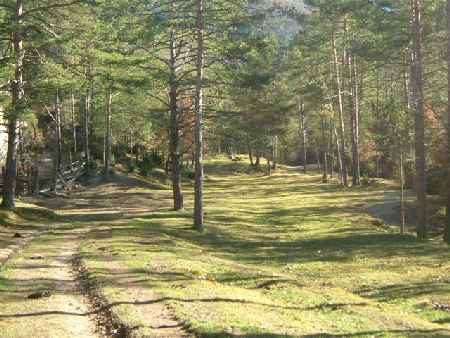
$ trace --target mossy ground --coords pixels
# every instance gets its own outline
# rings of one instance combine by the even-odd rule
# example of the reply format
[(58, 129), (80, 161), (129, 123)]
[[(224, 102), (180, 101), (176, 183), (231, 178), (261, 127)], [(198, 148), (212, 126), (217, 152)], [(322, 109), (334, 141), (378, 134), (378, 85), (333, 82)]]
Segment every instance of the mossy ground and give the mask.
[(205, 198), (207, 231), (201, 235), (193, 231), (190, 212), (192, 205), (191, 187), (186, 186), (186, 212), (170, 212), (170, 190), (165, 191), (167, 205), (154, 212), (132, 218), (98, 223), (110, 229), (106, 235), (95, 231), (83, 242), (82, 249), (85, 262), (124, 321), (129, 323), (137, 337), (151, 331), (146, 322), (145, 305), (157, 303), (170, 305), (177, 317), (198, 334), (209, 337), (271, 337), (334, 336), (381, 337), (403, 336), (414, 337), (435, 336), (450, 337), (450, 249), (436, 241), (418, 243), (412, 235), (399, 236), (394, 230), (374, 226), (372, 217), (363, 212), (368, 205), (381, 202), (390, 187), (341, 189), (336, 183), (322, 184), (320, 174), (305, 174), (281, 169), (270, 177), (259, 174), (246, 174), (247, 163), (230, 163), (225, 157), (208, 161), (206, 167)]

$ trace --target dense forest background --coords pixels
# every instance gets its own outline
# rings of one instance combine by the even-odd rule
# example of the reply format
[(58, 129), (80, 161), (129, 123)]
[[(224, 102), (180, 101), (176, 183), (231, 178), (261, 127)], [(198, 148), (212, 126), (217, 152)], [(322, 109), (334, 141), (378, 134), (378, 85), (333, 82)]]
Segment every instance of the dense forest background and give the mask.
[[(438, 195), (440, 204), (445, 205), (449, 189), (448, 48), (447, 43), (450, 8), (445, 1), (317, 0), (304, 1), (186, 0), (149, 1), (4, 0), (0, 2), (0, 103), (8, 136), (3, 185), (3, 207), (13, 208), (19, 178), (28, 176), (30, 193), (41, 191), (46, 183), (53, 190), (65, 185), (63, 173), (77, 161), (87, 169), (84, 174), (89, 175), (98, 170), (108, 177), (115, 163), (144, 175), (169, 175), (172, 184), (175, 210), (183, 209), (182, 178), (195, 179), (196, 199), (195, 225), (200, 231), (203, 227), (202, 194), (203, 171), (201, 155), (228, 153), (234, 161), (248, 153), (252, 170), (276, 170), (277, 164), (303, 165), (305, 172), (312, 163), (323, 171), (323, 181), (336, 176), (343, 186), (370, 185), (372, 177), (393, 178), (417, 192), (417, 235), (422, 239), (427, 237), (427, 195)], [(450, 225), (443, 235), (450, 243)]]

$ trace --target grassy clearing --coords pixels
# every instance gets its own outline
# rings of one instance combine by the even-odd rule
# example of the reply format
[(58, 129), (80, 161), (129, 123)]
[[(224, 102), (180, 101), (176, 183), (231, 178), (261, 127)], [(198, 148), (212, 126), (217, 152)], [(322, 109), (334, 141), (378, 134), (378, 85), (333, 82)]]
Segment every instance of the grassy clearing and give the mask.
[[(41, 225), (47, 225), (49, 222), (57, 220), (57, 215), (52, 211), (46, 208), (40, 207), (33, 204), (28, 203), (24, 202), (17, 202), (17, 207), (13, 210), (8, 210), (0, 209), (0, 225), (12, 228), (16, 228), (19, 229), (29, 227), (35, 227)], [(45, 224), (41, 223), (45, 222)]]
[(15, 211), (0, 210), (0, 268), (5, 261), (16, 251), (40, 231), (46, 229), (50, 223), (57, 220), (55, 213), (47, 209), (31, 204), (19, 202)]
[[(146, 306), (153, 304), (168, 304), (175, 310), (177, 317), (197, 333), (207, 337), (247, 336), (251, 337), (346, 336), (371, 337), (375, 336), (442, 337), (450, 336), (450, 250), (436, 241), (419, 243), (411, 236), (399, 236), (389, 230), (373, 227), (373, 218), (361, 211), (368, 205), (381, 202), (389, 192), (380, 188), (359, 188), (343, 190), (334, 184), (321, 184), (319, 175), (308, 175), (282, 170), (269, 178), (260, 174), (247, 175), (245, 163), (231, 163), (224, 159), (217, 159), (207, 163), (206, 195), (207, 233), (199, 235), (192, 231), (190, 213), (176, 213), (164, 210), (117, 223), (109, 222), (103, 225), (111, 229), (106, 237), (94, 231), (82, 247), (86, 263), (121, 317), (132, 326), (137, 337), (152, 331), (146, 320)], [(188, 211), (192, 206), (192, 196), (187, 193)]]

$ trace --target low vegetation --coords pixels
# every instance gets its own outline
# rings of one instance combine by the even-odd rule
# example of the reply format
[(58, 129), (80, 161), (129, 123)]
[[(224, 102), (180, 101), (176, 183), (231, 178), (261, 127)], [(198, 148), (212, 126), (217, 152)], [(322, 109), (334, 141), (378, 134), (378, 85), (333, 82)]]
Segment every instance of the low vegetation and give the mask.
[[(283, 169), (273, 176), (241, 173), (246, 164), (228, 164), (222, 159), (207, 163), (206, 199), (208, 222), (208, 232), (202, 235), (192, 231), (191, 215), (187, 212), (174, 213), (168, 208), (131, 220), (102, 224), (109, 229), (106, 237), (101, 230), (92, 233), (82, 246), (85, 263), (104, 293), (129, 327), (136, 327), (136, 336), (143, 336), (148, 329), (145, 306), (154, 303), (166, 304), (175, 309), (176, 316), (192, 330), (203, 336), (289, 337), (326, 335), (361, 336), (445, 336), (450, 334), (450, 291), (448, 276), (450, 265), (448, 248), (439, 242), (418, 243), (412, 235), (399, 236), (395, 230), (375, 226), (374, 219), (363, 211), (366, 206), (383, 201), (386, 190), (378, 188), (357, 188), (343, 190), (335, 183), (323, 184), (319, 174), (305, 175)], [(188, 209), (192, 205), (188, 197)]]

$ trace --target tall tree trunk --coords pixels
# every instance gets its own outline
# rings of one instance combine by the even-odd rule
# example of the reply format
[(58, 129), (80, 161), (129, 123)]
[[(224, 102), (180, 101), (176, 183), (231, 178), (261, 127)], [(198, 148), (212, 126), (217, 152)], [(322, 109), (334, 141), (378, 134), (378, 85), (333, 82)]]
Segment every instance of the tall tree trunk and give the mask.
[(329, 122), (330, 124), (329, 133), (328, 148), (328, 152), (330, 160), (329, 167), (330, 177), (333, 178), (334, 176), (334, 171), (335, 161), (333, 147), (333, 143), (334, 139), (333, 138), (333, 133), (334, 125), (332, 120), (331, 118)]
[(200, 232), (204, 230), (203, 194), (203, 91), (204, 69), (204, 4), (203, 0), (197, 0), (197, 15), (196, 19), (197, 37), (197, 65), (196, 100), (195, 146), (195, 194), (194, 217), (194, 226), (196, 230)]
[(426, 186), (426, 160), (425, 137), (424, 108), (423, 74), (422, 43), (423, 36), (422, 13), (422, 0), (413, 0), (413, 25), (414, 41), (413, 45), (414, 59), (413, 67), (414, 85), (414, 94), (416, 110), (415, 119), (415, 136), (416, 158), (416, 182), (417, 204), (417, 236), (419, 240), (424, 240), (427, 236), (427, 227), (426, 223), (427, 215)]
[(444, 232), (444, 241), (450, 245), (450, 0), (447, 0), (447, 42), (448, 46), (447, 47), (448, 53), (447, 57), (448, 71), (448, 108), (447, 106), (448, 112), (448, 128), (447, 132), (448, 142), (447, 148), (448, 156), (448, 161), (447, 165), (448, 169), (447, 178), (447, 217)]
[(178, 111), (178, 92), (176, 74), (177, 67), (176, 60), (175, 31), (172, 28), (170, 40), (170, 61), (169, 98), (170, 120), (170, 148), (172, 185), (174, 206), (174, 210), (180, 210), (184, 208), (183, 196), (181, 182), (181, 166), (180, 161), (181, 157), (180, 148), (179, 122)]
[(90, 150), (89, 143), (90, 121), (91, 99), (91, 91), (89, 87), (86, 90), (86, 96), (85, 94), (83, 105), (84, 103), (84, 116), (83, 120), (84, 124), (84, 132), (83, 134), (84, 140), (83, 144), (84, 148), (84, 154), (86, 163), (90, 162)]
[(401, 190), (400, 205), (400, 210), (401, 222), (400, 233), (403, 234), (406, 232), (405, 215), (405, 206), (404, 185), (404, 160), (403, 149), (400, 149), (400, 170), (399, 168), (400, 174), (400, 186)]
[(61, 127), (61, 108), (60, 101), (59, 90), (56, 90), (55, 99), (54, 114), (53, 119), (54, 117), (55, 129), (55, 154), (54, 173), (53, 190), (56, 191), (57, 187), (57, 183), (58, 177), (62, 170), (62, 150)]
[(252, 148), (251, 147), (250, 138), (247, 132), (246, 139), (247, 147), (249, 158), (250, 164), (253, 168), (255, 166), (253, 158)]
[(272, 159), (272, 167), (274, 171), (277, 169), (278, 157), (278, 136), (274, 136), (273, 139)]
[(334, 58), (334, 62), (336, 77), (337, 92), (339, 117), (339, 138), (341, 162), (341, 168), (342, 184), (346, 187), (348, 187), (348, 179), (346, 159), (346, 151), (345, 134), (344, 111), (344, 107), (342, 87), (342, 82), (337, 49), (334, 34), (332, 34), (332, 46)]
[(307, 169), (307, 141), (306, 120), (306, 116), (305, 107), (303, 102), (302, 101), (299, 105), (300, 119), (300, 128), (302, 143), (302, 153), (303, 171), (306, 175)]
[(335, 136), (336, 146), (337, 158), (338, 162), (339, 174), (339, 178), (342, 185), (343, 183), (343, 163), (341, 151), (342, 148), (341, 148), (338, 134), (336, 126), (334, 124), (333, 129), (333, 131)]
[(23, 10), (23, 4), (22, 0), (16, 0), (15, 17), (16, 27), (13, 33), (13, 49), (15, 61), (15, 80), (12, 85), (12, 107), (13, 111), (9, 113), (7, 117), (8, 137), (8, 141), (6, 165), (6, 170), (4, 178), (2, 208), (11, 209), (15, 208), (15, 196), (17, 176), (17, 150), (18, 144), (17, 133), (19, 117), (20, 113), (23, 109), (24, 101), (23, 74), (23, 64), (25, 53), (23, 46), (22, 28)]
[(321, 120), (322, 140), (322, 153), (323, 165), (322, 170), (323, 168), (323, 178), (322, 178), (324, 183), (328, 182), (328, 152), (327, 147), (326, 128), (326, 124), (325, 119), (322, 115)]
[(106, 97), (106, 109), (105, 122), (106, 126), (105, 141), (105, 155), (104, 170), (105, 178), (109, 178), (111, 169), (112, 155), (112, 126), (111, 128), (112, 120), (112, 99), (113, 95), (111, 89), (108, 90)]
[(352, 104), (351, 127), (352, 149), (352, 182), (353, 186), (360, 186), (360, 162), (359, 139), (359, 126), (360, 104), (359, 97), (360, 93), (359, 91), (358, 76), (357, 63), (355, 58), (351, 54), (349, 57), (349, 64), (351, 75), (351, 82)]
[(77, 134), (76, 127), (75, 108), (75, 96), (73, 90), (71, 93), (71, 120), (72, 130), (73, 146), (73, 150), (74, 156), (75, 158), (78, 150), (77, 147)]

